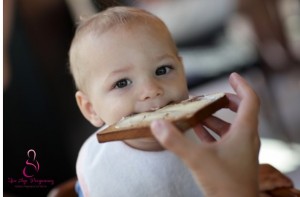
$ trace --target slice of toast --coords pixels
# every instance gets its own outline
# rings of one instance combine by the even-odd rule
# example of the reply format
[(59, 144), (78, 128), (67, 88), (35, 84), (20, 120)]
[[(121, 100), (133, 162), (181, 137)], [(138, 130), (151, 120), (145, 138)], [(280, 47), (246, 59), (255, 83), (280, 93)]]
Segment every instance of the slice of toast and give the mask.
[(126, 117), (125, 117), (118, 122), (112, 125), (102, 127), (97, 133), (97, 137), (99, 142), (104, 142), (120, 140), (132, 139), (139, 138), (152, 137), (150, 128), (150, 124), (153, 120), (158, 119), (166, 119), (172, 122), (176, 127), (182, 131), (184, 131), (198, 124), (202, 120), (219, 110), (219, 109), (224, 108), (228, 105), (228, 100), (224, 93), (218, 93), (216, 94), (206, 95), (194, 97), (190, 99), (175, 104), (171, 104), (159, 109), (154, 111), (141, 113)]

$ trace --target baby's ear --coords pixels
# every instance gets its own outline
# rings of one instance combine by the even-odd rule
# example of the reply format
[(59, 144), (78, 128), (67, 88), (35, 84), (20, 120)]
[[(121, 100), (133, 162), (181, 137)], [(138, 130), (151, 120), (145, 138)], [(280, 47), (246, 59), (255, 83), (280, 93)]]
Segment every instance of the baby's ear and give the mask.
[(78, 106), (81, 112), (86, 119), (92, 124), (96, 127), (99, 127), (103, 125), (104, 124), (103, 120), (99, 117), (98, 116), (96, 112), (93, 108), (93, 106), (91, 102), (89, 100), (88, 96), (86, 96), (83, 92), (79, 91), (77, 91), (75, 95), (77, 103)]

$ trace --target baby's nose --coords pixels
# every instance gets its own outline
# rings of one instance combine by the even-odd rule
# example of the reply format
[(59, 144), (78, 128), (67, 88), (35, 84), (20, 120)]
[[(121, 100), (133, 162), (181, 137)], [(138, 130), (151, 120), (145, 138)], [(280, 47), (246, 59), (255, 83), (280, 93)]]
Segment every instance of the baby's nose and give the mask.
[(154, 80), (148, 80), (147, 82), (143, 83), (143, 86), (141, 86), (141, 91), (142, 89), (140, 96), (141, 100), (146, 100), (154, 98), (163, 94), (163, 90), (159, 83)]

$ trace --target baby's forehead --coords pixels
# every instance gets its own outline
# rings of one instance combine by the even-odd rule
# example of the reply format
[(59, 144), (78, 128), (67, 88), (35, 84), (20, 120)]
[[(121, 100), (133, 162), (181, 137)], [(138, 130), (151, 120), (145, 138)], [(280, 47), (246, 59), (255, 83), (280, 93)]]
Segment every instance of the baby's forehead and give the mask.
[[(170, 41), (169, 43), (172, 47), (177, 53), (177, 49), (167, 28), (155, 20), (146, 23), (140, 20), (133, 20), (126, 23), (119, 23), (109, 27), (105, 29), (95, 27), (95, 29), (86, 32), (78, 35), (77, 39), (73, 44), (74, 52), (77, 53), (77, 57), (80, 58), (83, 51), (86, 55), (86, 51), (92, 50), (92, 46), (97, 46), (97, 49), (101, 48), (101, 43), (107, 43), (107, 40), (121, 39), (121, 40), (127, 36), (131, 37), (137, 35), (137, 34), (150, 36), (154, 39), (160, 38), (165, 38)], [(111, 42), (111, 44), (119, 45), (120, 43)], [(104, 46), (107, 47), (107, 45)], [(83, 57), (86, 58), (88, 57)]]
[(102, 36), (106, 36), (112, 34), (118, 35), (121, 36), (125, 33), (136, 32), (143, 30), (145, 34), (149, 34), (153, 32), (164, 34), (168, 34), (169, 36), (169, 32), (167, 28), (158, 21), (154, 20), (150, 21), (132, 20), (134, 21), (129, 21), (126, 23), (120, 23), (112, 25), (108, 27), (103, 28), (99, 27), (94, 27), (94, 29), (90, 29), (89, 31), (85, 32), (80, 35), (78, 35), (78, 40), (84, 41), (86, 39), (90, 38), (94, 39), (98, 39), (102, 37)]

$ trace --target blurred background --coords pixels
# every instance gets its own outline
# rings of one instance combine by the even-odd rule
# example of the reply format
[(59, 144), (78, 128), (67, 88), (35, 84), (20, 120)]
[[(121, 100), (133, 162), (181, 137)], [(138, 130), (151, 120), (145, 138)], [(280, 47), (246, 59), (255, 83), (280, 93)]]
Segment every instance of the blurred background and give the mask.
[[(185, 64), (189, 88), (192, 95), (198, 95), (219, 92), (232, 92), (227, 80), (230, 72), (238, 72), (248, 80), (257, 92), (261, 100), (260, 129), (262, 144), (259, 162), (271, 164), (286, 174), (293, 180), (296, 187), (300, 188), (300, 62), (300, 0), (181, 0), (100, 1), (94, 0), (25, 0), (3, 0), (4, 18), (4, 46), (3, 80), (4, 84), (3, 101), (4, 110), (3, 155), (3, 172), (4, 192), (6, 196), (46, 196), (51, 189), (75, 177), (75, 165), (78, 152), (85, 139), (96, 130), (81, 115), (75, 102), (75, 89), (68, 67), (68, 49), (77, 24), (84, 18), (108, 6), (120, 4), (141, 7), (161, 17), (170, 30)], [(40, 168), (37, 179), (54, 180), (54, 184), (38, 188), (17, 188), (9, 182), (9, 178), (22, 179), (22, 171), (28, 158), (27, 153), (28, 149), (34, 149)], [(234, 119), (234, 114), (224, 109), (217, 114), (228, 121)]]
[[(68, 50), (75, 28), (74, 24), (70, 16), (68, 8), (65, 2), (61, 0), (17, 0), (4, 0), (4, 82), (3, 105), (4, 109), (3, 158), (3, 172), (4, 192), (13, 196), (45, 196), (55, 186), (75, 176), (75, 165), (77, 154), (82, 143), (95, 129), (89, 125), (81, 115), (75, 102), (75, 90), (71, 76), (68, 69)], [(21, 187), (16, 189), (15, 184), (9, 183), (9, 177), (18, 180), (23, 178), (22, 171), (28, 158), (27, 153), (28, 149), (34, 149), (36, 153), (36, 159), (40, 165), (40, 170), (34, 178), (44, 180), (53, 180), (55, 185), (41, 184), (46, 187), (31, 188)]]

